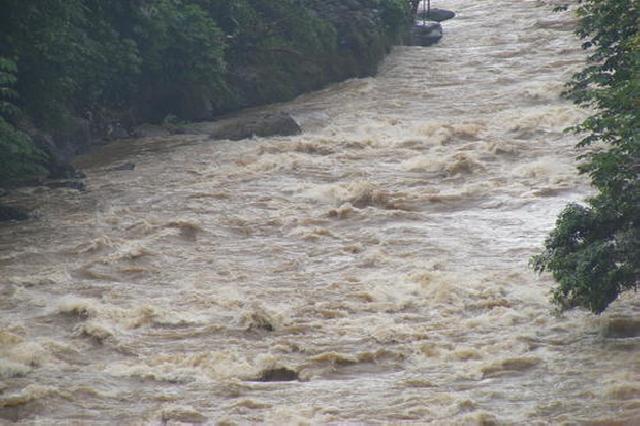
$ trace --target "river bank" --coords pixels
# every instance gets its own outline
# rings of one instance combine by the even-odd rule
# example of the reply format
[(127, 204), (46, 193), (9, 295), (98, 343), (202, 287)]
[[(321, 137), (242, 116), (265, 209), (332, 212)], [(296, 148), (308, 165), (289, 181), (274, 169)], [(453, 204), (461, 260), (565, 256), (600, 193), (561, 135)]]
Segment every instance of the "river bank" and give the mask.
[(151, 123), (173, 129), (186, 122), (214, 120), (219, 116), (251, 107), (289, 100), (300, 94), (349, 78), (373, 75), (382, 59), (406, 34), (411, 16), (405, 0), (296, 1), (286, 0), (259, 3), (215, 1), (200, 3), (191, 0), (159, 1), (152, 6), (129, 4), (100, 6), (80, 0), (45, 6), (41, 5), (25, 8), (17, 4), (9, 7), (1, 41), (5, 47), (0, 52), (0, 121), (0, 187), (29, 175), (48, 174), (55, 178), (74, 177), (69, 161), (76, 155), (96, 145), (113, 140), (144, 135), (144, 123)]

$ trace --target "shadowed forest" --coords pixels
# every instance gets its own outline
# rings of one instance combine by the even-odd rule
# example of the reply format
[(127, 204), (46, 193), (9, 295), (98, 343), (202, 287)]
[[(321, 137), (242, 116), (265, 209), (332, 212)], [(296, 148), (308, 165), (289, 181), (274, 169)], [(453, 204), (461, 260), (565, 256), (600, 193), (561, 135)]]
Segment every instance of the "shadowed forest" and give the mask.
[(142, 122), (210, 119), (217, 115), (245, 107), (287, 100), (297, 95), (346, 78), (373, 75), (380, 61), (393, 45), (399, 42), (409, 18), (408, 6), (404, 0), (301, 1), (297, 0), (157, 0), (98, 1), (90, 0), (48, 0), (28, 2), (7, 0), (2, 3), (0, 42), (0, 183), (18, 179), (30, 174), (41, 174), (46, 167), (55, 174), (73, 153), (58, 153), (57, 145), (64, 145), (66, 140), (93, 136), (111, 138), (126, 136), (129, 129)]

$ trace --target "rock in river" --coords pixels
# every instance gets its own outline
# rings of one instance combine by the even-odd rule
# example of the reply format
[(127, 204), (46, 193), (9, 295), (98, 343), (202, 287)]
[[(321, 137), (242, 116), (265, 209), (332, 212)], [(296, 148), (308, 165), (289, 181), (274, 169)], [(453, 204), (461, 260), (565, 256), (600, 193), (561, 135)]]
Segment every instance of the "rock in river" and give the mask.
[(417, 17), (419, 19), (424, 19), (426, 20), (440, 22), (451, 19), (455, 16), (455, 12), (443, 9), (431, 8), (428, 12), (424, 10), (418, 12)]
[(263, 137), (276, 136), (287, 136), (300, 134), (302, 130), (298, 124), (290, 114), (282, 112), (276, 113), (250, 114), (239, 115), (213, 122), (209, 122), (189, 124), (183, 127), (183, 131), (188, 134), (206, 134), (215, 139), (221, 139), (238, 140), (248, 138), (255, 136)]
[(409, 45), (416, 46), (429, 46), (435, 44), (441, 39), (443, 34), (441, 24), (434, 22), (416, 22), (416, 24), (411, 28)]

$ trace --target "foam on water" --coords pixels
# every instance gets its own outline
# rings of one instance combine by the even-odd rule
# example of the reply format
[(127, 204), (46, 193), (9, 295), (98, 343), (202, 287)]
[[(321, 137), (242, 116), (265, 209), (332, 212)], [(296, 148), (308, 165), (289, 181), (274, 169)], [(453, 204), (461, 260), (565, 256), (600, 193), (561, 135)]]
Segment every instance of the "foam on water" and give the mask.
[[(441, 0), (437, 6), (457, 11), (441, 43), (431, 48), (395, 47), (375, 78), (347, 81), (268, 109), (290, 111), (304, 127), (303, 135), (229, 142), (182, 136), (116, 142), (79, 161), (88, 175), (86, 193), (25, 188), (9, 196), (37, 211), (38, 221), (0, 226), (0, 420), (21, 422), (286, 424), (363, 423), (507, 424), (560, 423), (633, 424), (640, 416), (638, 295), (628, 294), (600, 318), (577, 312), (554, 317), (548, 303), (549, 277), (540, 279), (527, 269), (528, 258), (538, 249), (563, 205), (586, 198), (591, 190), (575, 171), (576, 137), (562, 130), (588, 116), (560, 97), (564, 83), (585, 59), (571, 31), (576, 22), (571, 13), (552, 14), (556, 1), (500, 0), (489, 2)], [(134, 171), (113, 171), (111, 166), (126, 159), (137, 162)]]

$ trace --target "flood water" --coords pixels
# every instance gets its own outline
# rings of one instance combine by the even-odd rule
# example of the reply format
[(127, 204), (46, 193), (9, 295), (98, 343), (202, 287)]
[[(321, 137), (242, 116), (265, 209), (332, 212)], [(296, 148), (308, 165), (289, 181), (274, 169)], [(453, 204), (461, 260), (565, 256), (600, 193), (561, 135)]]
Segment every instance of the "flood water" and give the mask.
[[(573, 33), (572, 13), (552, 14), (554, 2), (538, 0), (441, 0), (436, 6), (456, 10), (458, 17), (445, 23), (445, 37), (437, 47), (395, 47), (375, 78), (351, 80), (272, 108), (291, 112), (305, 128), (302, 135), (230, 142), (190, 136), (118, 142), (78, 162), (86, 169), (88, 190), (25, 188), (10, 196), (11, 201), (33, 208), (38, 220), (0, 226), (0, 422), (100, 424), (203, 422), (226, 424), (384, 423), (487, 424), (638, 424), (640, 420), (640, 298), (630, 294), (600, 318), (580, 311), (554, 317), (548, 298), (551, 281), (528, 270), (528, 258), (538, 250), (562, 206), (590, 195), (586, 179), (575, 172), (575, 136), (561, 132), (587, 115), (560, 97), (564, 82), (583, 65), (584, 55)], [(123, 160), (135, 162), (135, 170), (110, 170)]]

